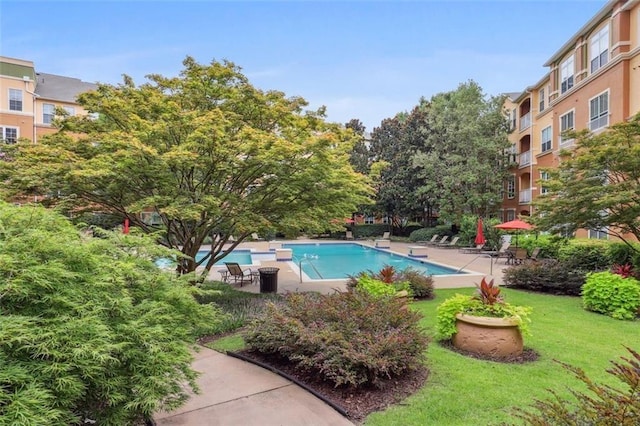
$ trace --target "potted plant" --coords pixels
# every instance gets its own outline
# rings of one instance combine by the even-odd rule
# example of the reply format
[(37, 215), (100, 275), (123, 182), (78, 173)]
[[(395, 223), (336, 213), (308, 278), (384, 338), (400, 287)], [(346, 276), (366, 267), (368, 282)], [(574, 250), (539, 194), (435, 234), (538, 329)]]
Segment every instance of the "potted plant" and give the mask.
[(476, 294), (472, 296), (457, 294), (441, 303), (437, 309), (437, 332), (440, 339), (451, 339), (454, 346), (460, 349), (489, 357), (509, 357), (521, 355), (523, 351), (523, 335), (528, 334), (529, 315), (532, 309), (528, 307), (512, 305), (505, 302), (498, 286), (494, 284), (494, 280), (487, 282), (485, 277), (477, 287)]

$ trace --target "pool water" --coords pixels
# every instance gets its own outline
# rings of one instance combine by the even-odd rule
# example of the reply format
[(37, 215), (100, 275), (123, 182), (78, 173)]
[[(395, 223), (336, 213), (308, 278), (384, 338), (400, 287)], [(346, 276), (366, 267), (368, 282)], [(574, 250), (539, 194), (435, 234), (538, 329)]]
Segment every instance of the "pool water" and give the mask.
[[(220, 266), (227, 262), (233, 262), (238, 263), (241, 265), (251, 265), (252, 261), (251, 252), (246, 250), (235, 250), (221, 260), (214, 264)], [(173, 267), (174, 261), (170, 259), (158, 259), (155, 263), (160, 267), (166, 268), (169, 267)], [(202, 259), (209, 251), (198, 251), (195, 258), (197, 262)]]
[(409, 267), (422, 272), (427, 275), (439, 275), (464, 274), (464, 272), (459, 272), (455, 269), (431, 263), (427, 261), (415, 259), (352, 243), (329, 244), (313, 243), (311, 244), (284, 244), (283, 247), (292, 249), (293, 260), (310, 279), (343, 279), (364, 271), (372, 271), (376, 272), (388, 265), (393, 266), (398, 272)]

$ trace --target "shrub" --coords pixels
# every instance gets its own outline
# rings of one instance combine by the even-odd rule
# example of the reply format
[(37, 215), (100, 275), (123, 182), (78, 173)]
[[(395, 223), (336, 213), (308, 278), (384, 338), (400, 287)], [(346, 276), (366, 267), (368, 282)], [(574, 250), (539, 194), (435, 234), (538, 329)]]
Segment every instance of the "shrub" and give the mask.
[(431, 299), (435, 298), (433, 277), (424, 275), (423, 273), (410, 267), (408, 267), (400, 273), (399, 280), (408, 282), (414, 298), (419, 299)]
[(571, 270), (568, 265), (562, 262), (553, 262), (540, 261), (536, 262), (530, 262), (510, 267), (504, 270), (503, 279), (506, 287), (516, 288), (543, 293), (547, 293), (559, 295), (580, 296), (582, 287), (586, 278), (586, 272)]
[(249, 349), (263, 353), (284, 357), (301, 369), (317, 373), (336, 386), (360, 387), (368, 385), (380, 386), (383, 380), (409, 373), (420, 366), (424, 352), (428, 344), (428, 339), (419, 328), (420, 314), (405, 308), (403, 302), (395, 298), (375, 298), (363, 292), (347, 292), (328, 295), (293, 293), (286, 295), (282, 305), (269, 304), (265, 315), (249, 324), (244, 337)]
[(218, 319), (217, 310), (210, 306), (199, 305), (192, 295), (194, 288), (187, 283), (159, 270), (151, 259), (170, 255), (147, 237), (105, 232), (102, 238), (81, 237), (73, 226), (63, 217), (41, 208), (11, 206), (0, 202), (0, 366), (0, 424), (78, 424), (88, 422), (107, 425), (134, 424), (162, 409), (175, 409), (187, 399), (189, 386), (195, 388), (196, 373), (190, 367), (193, 358), (191, 351), (196, 338), (216, 328)]
[(640, 282), (634, 278), (626, 278), (608, 271), (588, 274), (582, 293), (583, 304), (586, 309), (607, 315), (617, 319), (632, 320), (637, 316), (640, 306)]
[(365, 292), (372, 296), (376, 297), (393, 296), (397, 291), (394, 286), (380, 280), (378, 280), (366, 275), (360, 277), (355, 288), (359, 291)]
[(525, 425), (537, 426), (552, 425), (580, 425), (619, 426), (637, 426), (640, 422), (640, 354), (627, 347), (632, 358), (621, 358), (620, 362), (612, 362), (613, 366), (606, 371), (624, 384), (624, 388), (617, 388), (609, 384), (604, 385), (595, 383), (580, 369), (561, 362), (556, 361), (572, 374), (585, 385), (590, 394), (573, 390), (571, 392), (577, 401), (570, 400), (561, 397), (553, 390), (549, 390), (554, 399), (545, 401), (537, 400), (533, 406), (533, 412), (519, 408), (514, 408), (514, 415), (525, 422)]
[(562, 262), (569, 268), (573, 270), (581, 270), (589, 272), (608, 270), (612, 263), (607, 257), (607, 249), (609, 244), (607, 241), (591, 240), (572, 240), (570, 243), (561, 247), (558, 252), (558, 260)]
[(385, 224), (364, 224), (362, 225), (357, 225), (353, 226), (353, 234), (355, 238), (373, 238), (382, 236), (385, 232), (389, 231), (389, 225)]
[(436, 330), (438, 338), (444, 340), (451, 338), (457, 332), (456, 325), (456, 314), (462, 314), (500, 318), (513, 318), (517, 323), (522, 334), (525, 335), (529, 333), (528, 325), (531, 308), (527, 307), (512, 305), (505, 302), (500, 294), (498, 286), (493, 284), (493, 279), (488, 284), (484, 278), (478, 287), (476, 296), (470, 296), (458, 294), (445, 300), (437, 308), (437, 319)]

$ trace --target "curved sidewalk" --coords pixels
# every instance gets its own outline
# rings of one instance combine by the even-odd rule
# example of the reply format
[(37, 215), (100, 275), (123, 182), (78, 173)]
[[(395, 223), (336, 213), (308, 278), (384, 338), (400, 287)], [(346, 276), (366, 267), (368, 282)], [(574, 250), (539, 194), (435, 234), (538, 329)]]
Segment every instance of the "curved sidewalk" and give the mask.
[(172, 425), (199, 426), (284, 426), (288, 425), (329, 426), (354, 426), (352, 423), (320, 399), (283, 377), (248, 362), (202, 347), (199, 353), (195, 354), (195, 360), (192, 366), (195, 370), (201, 372), (198, 382), (200, 394), (194, 395), (179, 409), (168, 413), (162, 411), (153, 418), (158, 426)]

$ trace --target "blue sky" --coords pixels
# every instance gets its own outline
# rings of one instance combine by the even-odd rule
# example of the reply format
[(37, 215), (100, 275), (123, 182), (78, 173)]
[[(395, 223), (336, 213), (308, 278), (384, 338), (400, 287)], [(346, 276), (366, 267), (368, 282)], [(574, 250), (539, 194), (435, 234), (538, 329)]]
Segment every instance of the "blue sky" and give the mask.
[(313, 109), (325, 104), (328, 120), (344, 123), (352, 118), (359, 118), (371, 132), (384, 119), (414, 107), (420, 98), (455, 89), (461, 83), (473, 78), (490, 95), (521, 90), (539, 80), (547, 71), (542, 65), (605, 4), (605, 0), (493, 1), (256, 1), (58, 1), (0, 0), (0, 55), (34, 61), (37, 71), (79, 78), (86, 81), (118, 84), (123, 73), (132, 76), (137, 84), (145, 82), (144, 76), (153, 73), (176, 77), (182, 67), (182, 60), (188, 55), (202, 63), (226, 59), (241, 67), (254, 86), (264, 90), (280, 90), (291, 96), (303, 96)]

